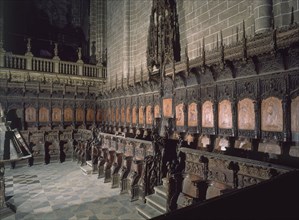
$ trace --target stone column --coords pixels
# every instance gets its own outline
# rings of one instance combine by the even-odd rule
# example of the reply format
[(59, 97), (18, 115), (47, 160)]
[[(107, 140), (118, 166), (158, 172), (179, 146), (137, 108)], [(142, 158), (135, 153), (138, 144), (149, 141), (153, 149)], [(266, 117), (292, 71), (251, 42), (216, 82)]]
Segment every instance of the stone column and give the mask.
[(253, 4), (254, 16), (255, 34), (258, 34), (267, 32), (267, 31), (271, 30), (272, 26), (273, 18), (272, 11), (273, 5), (272, 0), (254, 0)]
[(130, 0), (124, 0), (124, 27), (123, 32), (124, 30), (123, 37), (123, 77), (126, 80), (129, 72), (129, 65), (130, 61), (129, 57), (130, 45)]

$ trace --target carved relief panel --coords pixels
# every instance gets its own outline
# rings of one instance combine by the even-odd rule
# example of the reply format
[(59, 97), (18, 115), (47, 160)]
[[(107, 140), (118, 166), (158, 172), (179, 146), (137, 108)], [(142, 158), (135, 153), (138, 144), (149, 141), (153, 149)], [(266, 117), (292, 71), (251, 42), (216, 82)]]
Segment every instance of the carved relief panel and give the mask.
[(33, 107), (27, 107), (25, 110), (25, 121), (28, 122), (36, 122), (36, 109)]
[(130, 112), (131, 110), (129, 106), (128, 106), (126, 110), (126, 122), (129, 123), (131, 122), (131, 117), (130, 119), (131, 115)]
[(144, 113), (143, 115), (144, 110), (144, 106), (140, 106), (139, 109), (139, 124), (143, 124), (144, 122)]
[(291, 107), (291, 131), (294, 132), (299, 132), (299, 96), (296, 97), (296, 98), (292, 100)]
[(164, 117), (173, 117), (172, 108), (172, 99), (170, 98), (166, 98), (168, 99), (163, 99), (163, 113)]
[(64, 120), (65, 122), (69, 122), (73, 121), (73, 112), (72, 108), (68, 107), (64, 109)]
[(218, 122), (219, 124), (219, 128), (227, 129), (231, 129), (232, 127), (232, 115), (231, 102), (228, 100), (224, 100), (219, 103), (218, 113), (219, 118)]
[(194, 127), (198, 126), (198, 116), (197, 105), (194, 101), (193, 103), (189, 104), (188, 109), (188, 126), (190, 127)]
[(213, 107), (213, 103), (210, 101), (205, 101), (202, 106), (202, 127), (214, 127), (214, 122)]
[(121, 109), (121, 122), (124, 123), (125, 121), (125, 109), (123, 106)]
[(275, 97), (270, 97), (262, 101), (261, 112), (262, 112), (261, 117), (262, 115), (261, 126), (263, 131), (282, 131), (283, 129), (283, 119), (282, 104), (281, 100)]
[(238, 127), (239, 129), (250, 130), (254, 130), (255, 128), (255, 119), (254, 104), (253, 100), (248, 98), (246, 98), (238, 102)]
[(132, 111), (132, 123), (135, 124), (137, 123), (137, 113), (136, 115), (137, 111), (136, 106), (133, 106)]
[(157, 105), (155, 105), (154, 110), (154, 117), (156, 118), (160, 118), (161, 117), (160, 114), (160, 107), (157, 103)]
[(39, 121), (42, 122), (48, 122), (49, 120), (49, 110), (45, 107), (41, 107), (39, 110)]
[(76, 121), (82, 122), (84, 118), (84, 112), (82, 108), (77, 108), (76, 111)]
[(152, 124), (152, 109), (151, 111), (152, 108), (149, 104), (146, 108), (146, 124)]
[(94, 121), (94, 110), (90, 108), (88, 108), (87, 111), (86, 116), (86, 120), (89, 121)]
[(177, 105), (175, 109), (176, 111), (176, 126), (184, 126), (184, 104), (182, 103), (178, 105)]
[(52, 110), (52, 121), (55, 122), (61, 122), (62, 119), (61, 114), (62, 112), (60, 108), (56, 107), (55, 106)]

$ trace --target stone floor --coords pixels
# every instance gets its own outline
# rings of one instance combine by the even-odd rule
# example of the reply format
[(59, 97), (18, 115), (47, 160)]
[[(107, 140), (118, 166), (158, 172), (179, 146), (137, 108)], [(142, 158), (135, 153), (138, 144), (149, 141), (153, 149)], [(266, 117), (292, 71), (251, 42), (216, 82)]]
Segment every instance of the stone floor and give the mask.
[(119, 195), (120, 188), (111, 189), (111, 183), (103, 183), (103, 179), (97, 179), (97, 175), (84, 175), (76, 162), (69, 161), (62, 163), (51, 163), (47, 165), (35, 165), (31, 167), (17, 167), (13, 169), (6, 168), (5, 173), (5, 181), (7, 202), (8, 202), (16, 207), (16, 213), (5, 218), (5, 220), (18, 219), (26, 219), (30, 220), (37, 219), (57, 219), (61, 220), (68, 219), (72, 220), (79, 219), (143, 219), (137, 212), (135, 206), (141, 204), (142, 201), (130, 202), (129, 195)]

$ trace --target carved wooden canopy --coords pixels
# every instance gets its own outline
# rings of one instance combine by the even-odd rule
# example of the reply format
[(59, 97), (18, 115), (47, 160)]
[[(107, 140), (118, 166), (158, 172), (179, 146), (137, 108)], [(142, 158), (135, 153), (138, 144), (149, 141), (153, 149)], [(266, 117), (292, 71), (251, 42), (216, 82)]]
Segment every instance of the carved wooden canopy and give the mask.
[(156, 69), (159, 69), (163, 64), (167, 64), (173, 61), (180, 61), (180, 46), (179, 35), (178, 16), (176, 10), (176, 4), (175, 0), (153, 0), (152, 10), (150, 18), (149, 35), (148, 39), (147, 58), (147, 63), (149, 71), (152, 72)]

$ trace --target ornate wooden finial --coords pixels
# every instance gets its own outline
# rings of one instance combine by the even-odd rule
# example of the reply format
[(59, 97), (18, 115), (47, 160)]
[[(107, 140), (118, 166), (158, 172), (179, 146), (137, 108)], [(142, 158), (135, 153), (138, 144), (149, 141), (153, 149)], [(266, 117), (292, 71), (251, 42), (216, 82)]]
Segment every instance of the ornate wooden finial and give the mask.
[(128, 71), (126, 83), (127, 85), (127, 87), (129, 87), (130, 73), (130, 71)]
[(31, 38), (27, 38), (27, 53), (30, 53), (31, 51)]
[(54, 55), (55, 57), (58, 56), (58, 43), (54, 43)]
[(82, 51), (81, 53), (82, 49), (81, 47), (78, 47), (78, 60), (81, 60), (82, 56)]
[(243, 61), (246, 62), (247, 62), (247, 43), (246, 34), (245, 23), (243, 19), (243, 32), (242, 36), (243, 50)]
[(202, 54), (201, 52), (202, 60), (202, 70), (204, 73), (205, 69), (205, 58), (206, 60), (205, 53), (205, 39), (203, 36), (202, 41)]
[(185, 48), (185, 52), (186, 60), (190, 59), (189, 58), (188, 53), (188, 46), (187, 42)]
[(175, 78), (175, 62), (173, 59), (172, 62), (173, 60), (172, 64), (173, 70), (172, 79), (174, 82)]
[(124, 88), (124, 75), (122, 73), (121, 84), (121, 88)]
[(136, 82), (136, 69), (134, 65), (133, 77), (134, 85)]
[(292, 5), (291, 12), (291, 18), (290, 25), (293, 25), (294, 23), (294, 8)]
[(220, 30), (220, 45), (221, 55), (221, 59), (220, 68), (223, 69), (224, 69), (224, 50), (223, 39), (222, 30)]
[(117, 80), (117, 73), (115, 76), (115, 89), (117, 89), (117, 83), (118, 85)]
[(143, 81), (144, 83), (143, 78), (143, 70), (142, 65), (141, 63), (141, 68), (140, 72), (141, 78), (141, 83), (143, 86)]
[(218, 33), (216, 33), (216, 47), (217, 51), (219, 48), (219, 44)]

